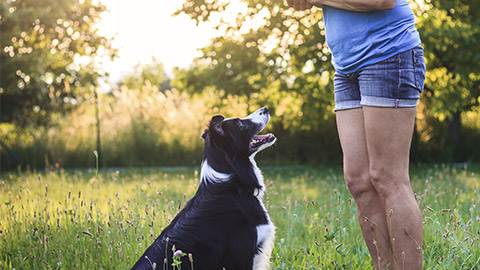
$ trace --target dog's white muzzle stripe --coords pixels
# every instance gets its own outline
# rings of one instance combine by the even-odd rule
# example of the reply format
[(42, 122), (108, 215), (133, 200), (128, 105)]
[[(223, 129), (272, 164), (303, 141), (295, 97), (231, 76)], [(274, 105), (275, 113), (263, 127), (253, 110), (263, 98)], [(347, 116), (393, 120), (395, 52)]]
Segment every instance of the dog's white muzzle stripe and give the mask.
[(255, 123), (260, 124), (262, 125), (262, 129), (265, 127), (268, 122), (270, 117), (269, 114), (270, 113), (265, 113), (264, 108), (262, 108), (242, 119), (245, 120), (249, 120)]

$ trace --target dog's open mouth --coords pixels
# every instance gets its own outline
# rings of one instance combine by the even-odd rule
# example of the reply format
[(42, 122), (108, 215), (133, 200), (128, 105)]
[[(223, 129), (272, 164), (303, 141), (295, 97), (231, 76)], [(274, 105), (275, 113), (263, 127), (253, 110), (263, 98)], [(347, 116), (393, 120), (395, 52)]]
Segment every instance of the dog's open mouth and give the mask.
[(273, 134), (269, 133), (270, 134), (262, 135), (255, 135), (250, 142), (250, 146), (254, 149), (256, 149), (262, 146), (263, 145), (268, 144), (274, 142), (276, 138), (275, 137)]

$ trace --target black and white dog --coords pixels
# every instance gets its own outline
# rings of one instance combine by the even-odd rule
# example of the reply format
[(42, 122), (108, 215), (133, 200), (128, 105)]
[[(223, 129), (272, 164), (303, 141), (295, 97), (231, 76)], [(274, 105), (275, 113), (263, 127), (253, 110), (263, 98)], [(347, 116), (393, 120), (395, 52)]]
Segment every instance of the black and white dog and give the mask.
[[(275, 228), (270, 219), (262, 200), (265, 190), (263, 178), (254, 160), (255, 155), (260, 151), (274, 144), (276, 139), (273, 134), (257, 135), (268, 123), (270, 116), (267, 108), (262, 108), (245, 118), (226, 118), (221, 115), (214, 116), (202, 136), (205, 141), (205, 148), (201, 171), (201, 182), (195, 195), (179, 213), (141, 257), (132, 269), (165, 269), (172, 269), (173, 245), (179, 250), (193, 255), (193, 266), (195, 270), (208, 270), (269, 269), (270, 256), (274, 243)], [(191, 269), (191, 263), (187, 257), (181, 257), (181, 269)]]

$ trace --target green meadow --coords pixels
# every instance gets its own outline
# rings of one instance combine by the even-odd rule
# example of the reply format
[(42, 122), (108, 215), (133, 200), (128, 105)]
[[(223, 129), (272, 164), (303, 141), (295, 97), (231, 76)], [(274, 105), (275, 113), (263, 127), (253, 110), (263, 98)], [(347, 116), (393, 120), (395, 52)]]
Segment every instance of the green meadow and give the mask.
[[(0, 269), (129, 269), (139, 257), (195, 192), (199, 183), (199, 169), (195, 167), (179, 168), (129, 169), (103, 171), (87, 170), (63, 170), (36, 172), (3, 173), (0, 182)], [(372, 265), (357, 222), (356, 207), (343, 181), (341, 169), (336, 167), (315, 168), (311, 167), (263, 167), (267, 189), (264, 202), (277, 228), (275, 244), (271, 260), (273, 269), (372, 269)], [(424, 269), (480, 269), (480, 213), (479, 209), (480, 169), (478, 165), (463, 166), (434, 165), (428, 166), (416, 166), (411, 169), (412, 184), (423, 215), (424, 225)]]
[[(264, 133), (274, 133), (279, 140), (262, 167), (267, 187), (265, 204), (276, 227), (276, 239), (271, 261), (272, 269), (374, 269), (357, 222), (356, 206), (344, 183), (341, 169), (342, 153), (338, 137), (335, 113), (333, 56), (326, 41), (323, 14), (318, 7), (296, 12), (283, 1), (259, 0), (105, 1), (101, 0), (3, 0), (0, 6), (0, 269), (129, 269), (195, 193), (198, 186), (203, 146), (201, 135), (212, 116), (243, 117), (262, 107), (269, 107), (271, 119)], [(427, 68), (424, 89), (418, 104), (411, 151), (411, 182), (423, 215), (424, 229), (423, 249), (424, 269), (480, 269), (480, 81), (480, 0), (446, 1), (408, 0), (422, 43)], [(207, 28), (214, 32), (202, 35)]]

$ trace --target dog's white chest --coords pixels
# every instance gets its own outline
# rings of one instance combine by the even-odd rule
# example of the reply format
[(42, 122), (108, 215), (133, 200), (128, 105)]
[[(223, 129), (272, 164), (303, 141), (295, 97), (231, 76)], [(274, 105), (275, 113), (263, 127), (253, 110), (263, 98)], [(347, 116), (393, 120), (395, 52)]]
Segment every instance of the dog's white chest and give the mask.
[(255, 256), (254, 259), (253, 270), (264, 270), (269, 269), (270, 261), (270, 256), (274, 246), (275, 231), (275, 227), (271, 221), (267, 211), (263, 203), (263, 197), (265, 188), (264, 184), (263, 177), (260, 170), (256, 165), (256, 164), (252, 157), (251, 161), (254, 166), (254, 171), (261, 188), (260, 190), (255, 190), (255, 194), (266, 215), (268, 223), (259, 225), (256, 227), (257, 233), (257, 242), (258, 252)]
[(274, 246), (275, 228), (269, 218), (268, 222), (270, 223), (257, 226), (257, 239), (258, 253), (254, 257), (253, 270), (264, 270), (269, 269), (270, 263), (270, 257)]
[(271, 223), (270, 219), (268, 224), (265, 224), (259, 225), (256, 227), (257, 233), (257, 246), (260, 245), (261, 245), (269, 240), (274, 237), (275, 231), (275, 226)]

